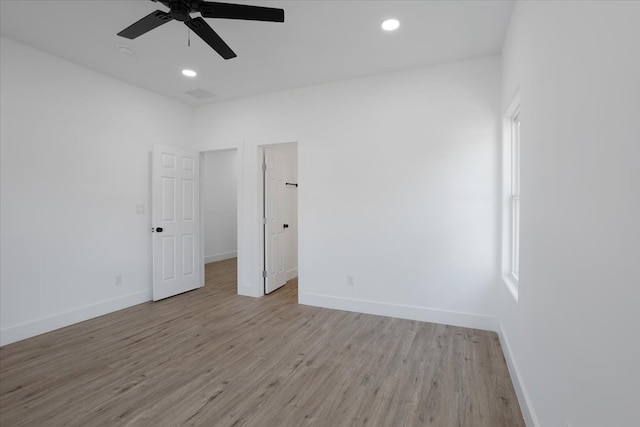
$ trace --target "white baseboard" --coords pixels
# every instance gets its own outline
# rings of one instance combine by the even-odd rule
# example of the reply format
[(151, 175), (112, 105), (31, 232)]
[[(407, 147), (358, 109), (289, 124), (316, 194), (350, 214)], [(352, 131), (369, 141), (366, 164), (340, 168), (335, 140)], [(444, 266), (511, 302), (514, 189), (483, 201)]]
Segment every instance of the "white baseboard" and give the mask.
[(443, 324), (497, 332), (498, 328), (497, 318), (493, 316), (436, 309), (424, 307), (384, 303), (373, 301), (332, 296), (313, 293), (299, 294), (299, 303), (314, 306), (391, 317)]
[(0, 346), (2, 346), (38, 335), (77, 323), (151, 300), (152, 299), (151, 290), (149, 290), (86, 306), (66, 312), (14, 326), (8, 327), (0, 330)]
[(237, 257), (237, 251), (233, 251), (231, 252), (223, 253), (212, 255), (205, 256), (205, 264), (224, 260)]
[(287, 271), (287, 273), (286, 280), (288, 281), (294, 278), (298, 277), (298, 268)]
[(501, 321), (497, 324), (499, 325), (498, 333), (501, 345), (510, 375), (518, 400), (525, 423), (527, 427), (539, 427), (539, 423), (536, 416), (525, 386), (514, 358), (511, 349), (508, 339), (503, 329)]

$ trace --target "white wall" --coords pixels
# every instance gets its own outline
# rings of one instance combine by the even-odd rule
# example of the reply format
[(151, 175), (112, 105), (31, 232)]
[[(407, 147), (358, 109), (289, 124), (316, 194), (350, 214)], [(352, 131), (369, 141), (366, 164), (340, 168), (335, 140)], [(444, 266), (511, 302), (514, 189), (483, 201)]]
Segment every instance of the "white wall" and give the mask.
[(519, 86), (521, 99), (521, 250), (519, 298), (516, 302), (504, 285), (500, 286), (499, 309), (503, 342), (513, 369), (512, 376), (522, 396), (527, 395), (528, 402), (521, 401), (530, 426), (565, 427), (569, 421), (573, 427), (622, 427), (640, 424), (638, 401), (640, 394), (640, 330), (640, 281), (637, 269), (640, 252), (640, 2), (521, 2), (516, 5), (503, 54), (503, 105), (505, 109)]
[(204, 227), (204, 254), (206, 263), (237, 257), (237, 151), (233, 150), (204, 152), (202, 165), (203, 169), (202, 196)]
[[(151, 299), (149, 196), (149, 153), (154, 142), (180, 146), (190, 143), (187, 133), (192, 121), (192, 109), (2, 37), (0, 50), (1, 102), (1, 212), (0, 343), (7, 343)], [(122, 274), (123, 285), (114, 286), (115, 274)], [(145, 214), (134, 214), (137, 204), (144, 204)]]
[[(240, 257), (239, 293), (259, 295), (259, 221), (257, 163), (258, 145), (269, 143), (298, 142), (299, 191), (300, 299), (302, 303), (495, 329), (494, 304), (498, 268), (497, 207), (500, 58), (493, 57), (333, 83), (196, 108), (196, 139), (209, 148), (236, 145), (243, 155)], [(355, 287), (346, 287), (347, 275), (355, 276)]]

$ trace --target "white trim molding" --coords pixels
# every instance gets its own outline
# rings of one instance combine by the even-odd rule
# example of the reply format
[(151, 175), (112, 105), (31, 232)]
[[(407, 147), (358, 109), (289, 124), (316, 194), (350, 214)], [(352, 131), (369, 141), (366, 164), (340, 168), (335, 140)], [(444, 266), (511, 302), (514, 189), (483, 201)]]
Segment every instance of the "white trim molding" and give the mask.
[(299, 304), (377, 315), (455, 326), (498, 332), (498, 322), (496, 317), (488, 315), (445, 310), (400, 304), (392, 304), (366, 300), (341, 297), (312, 293), (299, 293)]
[(237, 256), (237, 251), (231, 251), (231, 252), (209, 255), (205, 256), (204, 260), (206, 264), (210, 263), (229, 259), (238, 257)]
[(298, 269), (296, 268), (288, 271), (287, 272), (287, 281), (294, 279), (294, 278), (298, 277)]
[(152, 297), (151, 290), (148, 290), (101, 302), (58, 314), (33, 321), (5, 328), (0, 331), (0, 346), (6, 345), (58, 329), (113, 312), (139, 304), (146, 302), (151, 301)]
[[(520, 111), (520, 95), (518, 90), (513, 97), (502, 118), (501, 158), (501, 188), (501, 268), (503, 281), (516, 301), (518, 300), (519, 241), (519, 221), (514, 223), (519, 216), (520, 203), (519, 154), (519, 132), (517, 140), (517, 160), (514, 160), (514, 140), (513, 125), (515, 117), (519, 117)], [(514, 178), (514, 161), (515, 165), (517, 178)]]
[(505, 358), (511, 379), (511, 381), (514, 387), (519, 404), (525, 423), (527, 427), (540, 427), (524, 383), (514, 357), (513, 356), (509, 342), (502, 325), (502, 322), (498, 322), (498, 334), (503, 353)]

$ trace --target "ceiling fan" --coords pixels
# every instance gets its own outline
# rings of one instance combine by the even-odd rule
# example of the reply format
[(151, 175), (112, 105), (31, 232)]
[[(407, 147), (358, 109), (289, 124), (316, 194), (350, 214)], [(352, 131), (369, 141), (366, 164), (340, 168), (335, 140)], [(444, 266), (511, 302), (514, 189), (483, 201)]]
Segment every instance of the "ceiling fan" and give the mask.
[[(130, 39), (134, 39), (159, 26), (173, 20), (181, 21), (226, 60), (237, 56), (218, 34), (210, 27), (202, 17), (274, 22), (284, 22), (284, 10), (276, 8), (195, 0), (151, 0), (160, 3), (170, 8), (169, 13), (158, 10), (146, 16), (120, 32), (116, 35)], [(192, 18), (189, 14), (198, 12), (203, 16)]]

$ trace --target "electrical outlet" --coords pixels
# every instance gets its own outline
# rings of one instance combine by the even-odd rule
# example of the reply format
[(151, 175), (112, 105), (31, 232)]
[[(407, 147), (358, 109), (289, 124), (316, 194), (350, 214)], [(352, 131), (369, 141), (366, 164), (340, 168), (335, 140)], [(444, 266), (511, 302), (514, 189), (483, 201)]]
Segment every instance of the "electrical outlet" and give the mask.
[(347, 275), (347, 281), (346, 285), (349, 287), (354, 287), (355, 285), (355, 279), (353, 275)]
[(122, 276), (121, 274), (117, 274), (114, 279), (114, 284), (115, 286), (119, 286), (122, 285)]

